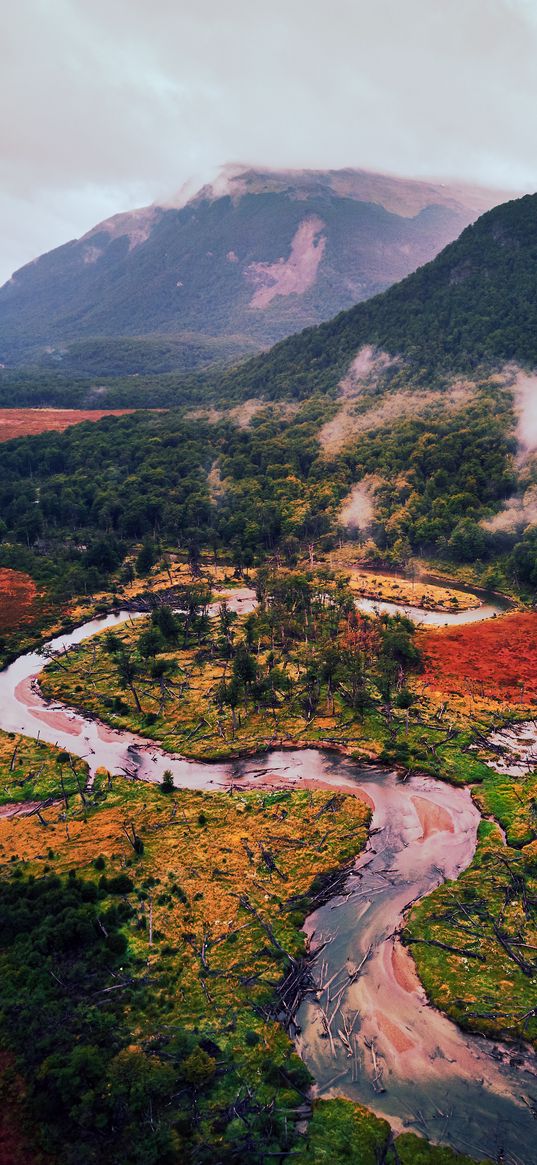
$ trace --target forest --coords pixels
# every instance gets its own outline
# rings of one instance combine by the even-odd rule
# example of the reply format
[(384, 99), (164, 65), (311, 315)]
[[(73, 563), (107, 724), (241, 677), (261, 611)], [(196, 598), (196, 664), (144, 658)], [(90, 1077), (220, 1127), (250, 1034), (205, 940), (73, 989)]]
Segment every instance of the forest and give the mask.
[(133, 414), (8, 442), (0, 447), (0, 565), (24, 571), (56, 598), (95, 593), (106, 584), (127, 582), (133, 567), (124, 563), (143, 547), (149, 566), (166, 548), (182, 552), (195, 567), (202, 555), (228, 558), (240, 570), (277, 554), (290, 564), (312, 544), (328, 550), (337, 536), (339, 506), (352, 484), (370, 475), (376, 479), (375, 516), (370, 529), (374, 555), (401, 566), (415, 553), (449, 563), (481, 562), (483, 570), (500, 563), (501, 575), (523, 589), (535, 584), (534, 530), (530, 527), (524, 536), (490, 533), (479, 522), (493, 515), (518, 486), (513, 466), (514, 421), (508, 396), (486, 385), (464, 410), (394, 423), (390, 429), (370, 430), (336, 455), (327, 456), (319, 442), (319, 431), (335, 407), (316, 396), (286, 417), (270, 404), (255, 415), (246, 429), (220, 413), (216, 419), (190, 418), (183, 412)]
[(537, 252), (537, 195), (529, 195), (494, 208), (464, 230), (456, 241), (446, 247), (436, 258), (382, 294), (341, 313), (328, 322), (295, 335), (224, 375), (224, 385), (242, 389), (248, 396), (261, 394), (272, 399), (293, 397), (301, 399), (314, 392), (333, 393), (361, 345), (371, 344), (399, 359), (398, 368), (387, 371), (388, 384), (401, 375), (406, 382), (447, 384), (453, 374), (481, 372), (513, 360), (530, 367), (537, 365), (537, 298), (534, 275)]
[[(534, 297), (532, 275), (537, 239), (533, 195), (486, 213), (430, 263), (388, 291), (231, 369), (154, 374), (145, 369), (141, 376), (108, 376), (101, 385), (88, 376), (52, 370), (0, 370), (0, 403), (43, 404), (173, 409), (100, 422), (91, 433), (84, 424), (62, 435), (51, 433), (11, 442), (0, 450), (0, 564), (24, 570), (56, 597), (95, 592), (111, 581), (121, 586), (123, 562), (142, 543), (152, 544), (147, 554), (158, 555), (160, 546), (182, 551), (194, 564), (202, 553), (228, 556), (240, 570), (278, 552), (291, 562), (312, 543), (327, 547), (338, 532), (338, 509), (349, 487), (365, 478), (375, 479), (374, 553), (399, 566), (415, 554), (449, 564), (475, 563), (483, 575), (528, 594), (536, 581), (535, 528), (522, 533), (491, 532), (486, 523), (520, 487), (516, 466), (516, 421), (510, 389), (500, 389), (490, 372), (508, 360), (532, 363)], [(336, 385), (363, 343), (373, 344), (397, 356), (354, 407), (358, 413), (402, 392), (436, 389), (440, 402), (413, 417), (367, 428), (335, 455), (322, 450), (322, 428), (336, 414)], [(458, 371), (473, 375), (474, 397), (457, 412), (449, 408), (450, 377)], [(261, 398), (247, 428), (230, 420), (229, 408), (253, 397)], [(125, 340), (127, 365), (136, 344)]]

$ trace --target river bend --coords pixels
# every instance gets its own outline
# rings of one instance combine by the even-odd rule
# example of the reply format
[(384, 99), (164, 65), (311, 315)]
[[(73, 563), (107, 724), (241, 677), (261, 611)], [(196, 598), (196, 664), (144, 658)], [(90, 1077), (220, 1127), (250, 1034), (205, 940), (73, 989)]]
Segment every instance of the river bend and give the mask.
[[(36, 680), (48, 657), (37, 652), (22, 656), (0, 674), (0, 729), (44, 740), (87, 760), (91, 776), (98, 767), (150, 781), (161, 781), (164, 769), (171, 769), (177, 787), (210, 790), (301, 785), (345, 790), (366, 800), (373, 808), (372, 836), (349, 875), (344, 893), (309, 916), (305, 926), (312, 952), (322, 947), (312, 966), (317, 992), (307, 997), (299, 1012), (298, 1050), (314, 1075), (318, 1095), (350, 1097), (388, 1118), (395, 1129), (409, 1128), (480, 1159), (488, 1157), (505, 1165), (537, 1165), (537, 1069), (532, 1054), (520, 1056), (501, 1044), (461, 1032), (453, 1022), (428, 1004), (409, 954), (396, 937), (408, 907), (446, 879), (453, 879), (470, 864), (475, 848), (479, 815), (468, 791), (419, 775), (402, 782), (394, 772), (360, 767), (348, 759), (312, 749), (276, 751), (242, 761), (206, 764), (170, 754), (134, 733), (118, 731), (67, 708), (44, 702)], [(48, 645), (52, 651), (63, 651), (102, 630), (125, 623), (132, 615), (122, 612), (89, 622)], [(251, 601), (243, 594), (237, 604)]]

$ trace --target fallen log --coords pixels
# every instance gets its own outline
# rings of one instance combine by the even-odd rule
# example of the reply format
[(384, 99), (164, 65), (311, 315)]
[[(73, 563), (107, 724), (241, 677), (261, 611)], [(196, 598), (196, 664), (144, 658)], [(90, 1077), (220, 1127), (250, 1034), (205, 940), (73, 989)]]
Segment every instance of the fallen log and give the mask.
[(422, 939), (407, 935), (404, 935), (404, 941), (405, 945), (417, 944), (426, 945), (430, 945), (454, 954), (464, 957), (475, 959), (483, 963), (487, 962), (485, 956), (479, 952), (471, 950), (467, 948), (458, 948), (434, 939)]

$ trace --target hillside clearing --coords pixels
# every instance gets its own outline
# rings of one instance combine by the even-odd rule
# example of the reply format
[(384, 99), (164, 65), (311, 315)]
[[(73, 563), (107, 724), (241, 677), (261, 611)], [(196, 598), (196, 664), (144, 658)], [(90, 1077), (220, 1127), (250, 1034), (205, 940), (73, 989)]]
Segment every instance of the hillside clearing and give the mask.
[(53, 408), (2, 408), (0, 412), (0, 443), (25, 436), (32, 436), (48, 431), (57, 431), (61, 432), (70, 427), (86, 421), (95, 422), (110, 416), (120, 416), (132, 413), (134, 409), (101, 410), (55, 409)]

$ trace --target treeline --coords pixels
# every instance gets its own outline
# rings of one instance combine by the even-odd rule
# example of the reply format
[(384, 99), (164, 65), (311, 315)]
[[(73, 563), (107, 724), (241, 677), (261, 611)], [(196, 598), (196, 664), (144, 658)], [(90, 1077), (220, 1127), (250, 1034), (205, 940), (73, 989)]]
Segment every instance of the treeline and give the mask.
[(231, 554), (237, 566), (247, 565), (283, 544), (292, 553), (309, 539), (316, 540), (329, 530), (334, 508), (347, 483), (337, 477), (326, 480), (315, 435), (319, 425), (319, 402), (312, 402), (288, 423), (269, 412), (246, 430), (227, 422), (187, 421), (178, 414), (138, 414), (77, 426), (62, 433), (45, 433), (0, 445), (0, 559), (4, 565), (18, 566), (55, 585), (59, 594), (93, 593), (110, 573), (116, 571), (133, 543), (166, 541), (185, 551), (195, 567), (203, 548), (215, 554), (223, 548)]
[(533, 586), (535, 579), (534, 535), (531, 530), (522, 538), (488, 532), (482, 525), (515, 490), (513, 416), (509, 397), (488, 386), (466, 408), (405, 421), (366, 434), (330, 462), (319, 446), (318, 432), (334, 407), (320, 397), (312, 398), (287, 420), (269, 406), (244, 429), (228, 421), (187, 420), (182, 413), (140, 413), (12, 441), (0, 446), (0, 563), (27, 570), (57, 596), (96, 592), (139, 543), (147, 544), (151, 566), (161, 544), (183, 551), (195, 569), (203, 554), (225, 554), (241, 569), (275, 554), (291, 565), (311, 543), (328, 550), (333, 543), (339, 504), (353, 483), (368, 475), (378, 478), (372, 534), (381, 553), (401, 564), (414, 552), (458, 562), (491, 561), (502, 555), (515, 579)]
[(0, 408), (42, 407), (98, 409), (109, 408), (169, 408), (205, 404), (213, 399), (217, 394), (218, 377), (203, 372), (122, 375), (112, 376), (110, 371), (96, 382), (94, 378), (78, 372), (30, 368), (22, 369), (0, 368)]
[(214, 365), (235, 362), (256, 350), (257, 346), (245, 337), (213, 337), (191, 332), (183, 335), (133, 336), (107, 336), (78, 340), (40, 355), (36, 359), (41, 366), (79, 373), (90, 377), (147, 376), (159, 376), (166, 373), (187, 373)]

